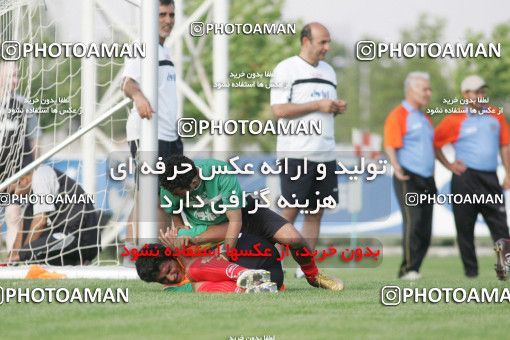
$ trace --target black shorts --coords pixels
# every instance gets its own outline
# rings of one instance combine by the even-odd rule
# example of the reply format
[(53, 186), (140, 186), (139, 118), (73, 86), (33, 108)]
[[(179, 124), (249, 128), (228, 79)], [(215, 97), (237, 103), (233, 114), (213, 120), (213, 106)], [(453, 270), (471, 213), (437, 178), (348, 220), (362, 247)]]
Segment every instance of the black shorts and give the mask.
[[(164, 159), (169, 157), (173, 155), (183, 155), (183, 144), (180, 137), (176, 140), (171, 142), (169, 141), (158, 140), (158, 157), (162, 157)], [(132, 141), (128, 141), (132, 158), (135, 159), (138, 150), (139, 140)]]
[[(321, 200), (331, 195), (338, 204), (338, 186), (337, 175), (335, 174), (336, 166), (336, 161), (322, 162), (326, 166), (326, 176), (321, 180), (316, 179), (322, 175), (317, 171), (318, 165), (322, 163), (307, 160), (307, 175), (303, 174), (304, 164), (304, 159), (287, 159), (288, 167), (287, 173), (280, 173), (280, 180), (281, 194), (288, 202), (293, 202), (297, 199), (299, 203), (304, 202), (307, 198), (309, 201), (308, 210), (314, 210), (317, 206), (317, 199)], [(295, 180), (290, 179), (298, 176), (298, 165), (301, 166), (301, 175)]]
[(289, 222), (284, 218), (275, 212), (267, 208), (258, 208), (254, 214), (250, 214), (249, 211), (255, 209), (255, 199), (248, 197), (247, 200), (247, 206), (242, 209), (242, 225), (241, 232), (259, 236), (268, 240), (272, 240), (277, 231), (282, 227)]
[[(177, 140), (170, 142), (168, 141), (158, 140), (158, 157), (162, 157), (163, 160), (173, 155), (183, 155), (183, 144), (180, 136)], [(135, 140), (133, 141), (128, 141), (132, 158), (135, 160), (135, 164), (137, 164), (137, 153), (139, 142), (139, 140)], [(137, 191), (139, 188), (139, 174), (137, 170), (135, 173), (135, 180)]]

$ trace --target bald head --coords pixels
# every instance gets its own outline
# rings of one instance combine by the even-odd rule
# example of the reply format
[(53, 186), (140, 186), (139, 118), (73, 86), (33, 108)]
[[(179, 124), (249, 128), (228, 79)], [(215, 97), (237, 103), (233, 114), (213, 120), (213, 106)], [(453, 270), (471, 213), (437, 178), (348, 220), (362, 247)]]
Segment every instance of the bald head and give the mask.
[(300, 56), (310, 63), (314, 65), (318, 63), (319, 61), (324, 59), (326, 54), (329, 50), (330, 46), (329, 45), (331, 41), (329, 32), (327, 28), (323, 25), (317, 22), (313, 22), (305, 25), (302, 30), (300, 35), (301, 45), (301, 51)]

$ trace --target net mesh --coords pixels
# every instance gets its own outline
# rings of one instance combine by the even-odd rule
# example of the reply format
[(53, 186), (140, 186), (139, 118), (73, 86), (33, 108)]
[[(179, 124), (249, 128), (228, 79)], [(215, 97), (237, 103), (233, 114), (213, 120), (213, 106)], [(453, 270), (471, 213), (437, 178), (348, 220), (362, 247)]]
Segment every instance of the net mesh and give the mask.
[[(94, 129), (95, 163), (95, 188), (86, 192), (93, 195), (93, 208), (84, 204), (75, 209), (69, 208), (69, 204), (55, 205), (45, 224), (39, 230), (39, 240), (46, 239), (36, 247), (31, 241), (38, 236), (29, 230), (39, 208), (32, 204), (8, 204), (4, 201), (0, 210), (0, 262), (7, 262), (11, 250), (17, 252), (22, 245), (31, 254), (25, 257), (24, 263), (104, 264), (119, 264), (121, 246), (125, 237), (127, 221), (133, 205), (134, 185), (132, 176), (124, 181), (113, 181), (107, 170), (128, 155), (125, 131), (128, 107), (123, 107)], [(0, 184), (59, 144), (82, 127), (82, 58), (42, 58), (29, 55), (16, 61), (0, 60)], [(8, 44), (13, 41), (30, 44), (79, 42), (83, 27), (80, 23), (80, 1), (72, 4), (76, 8), (62, 17), (63, 7), (71, 5), (66, 1), (56, 0), (39, 1), (7, 0), (0, 3), (0, 36), (3, 54), (9, 48)], [(138, 9), (131, 4), (121, 1), (113, 1), (107, 4), (113, 8), (120, 6), (117, 13), (93, 1), (95, 24), (87, 29), (94, 29), (94, 43), (125, 43), (133, 40), (137, 33), (136, 19)], [(78, 139), (47, 160), (32, 173), (40, 172), (32, 182), (38, 181), (50, 187), (49, 176), (42, 176), (40, 167), (48, 167), (54, 170), (58, 191), (77, 194), (83, 188), (84, 166), (82, 139)], [(125, 98), (120, 90), (123, 58), (94, 58), (95, 80), (94, 89), (96, 96), (94, 117), (98, 116)], [(99, 256), (90, 256), (100, 247)]]

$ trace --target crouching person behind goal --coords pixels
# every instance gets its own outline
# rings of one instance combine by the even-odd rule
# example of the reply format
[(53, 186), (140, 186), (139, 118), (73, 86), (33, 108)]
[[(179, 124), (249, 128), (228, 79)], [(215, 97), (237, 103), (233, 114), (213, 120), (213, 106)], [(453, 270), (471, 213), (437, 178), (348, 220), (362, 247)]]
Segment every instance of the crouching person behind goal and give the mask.
[[(15, 198), (26, 204), (23, 221), (23, 232), (18, 233), (9, 259), (10, 263), (22, 261), (33, 263), (44, 263), (52, 265), (86, 265), (97, 256), (100, 249), (100, 235), (98, 223), (98, 217), (93, 204), (92, 196), (86, 194), (82, 187), (74, 180), (46, 164), (23, 176), (14, 184), (9, 187), (9, 193)], [(29, 201), (20, 199), (22, 197), (30, 197)]]

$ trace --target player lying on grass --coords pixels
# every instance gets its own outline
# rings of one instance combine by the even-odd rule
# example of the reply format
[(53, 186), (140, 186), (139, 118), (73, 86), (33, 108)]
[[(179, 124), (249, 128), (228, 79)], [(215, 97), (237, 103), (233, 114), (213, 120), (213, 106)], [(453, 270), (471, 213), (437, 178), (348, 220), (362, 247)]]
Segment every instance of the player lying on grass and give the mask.
[[(181, 214), (173, 213), (182, 210), (193, 229), (201, 232), (200, 237), (206, 241), (212, 237), (224, 241), (225, 248), (235, 248), (240, 233), (247, 233), (261, 237), (272, 242), (289, 245), (292, 255), (303, 271), (308, 282), (311, 286), (337, 291), (343, 290), (343, 284), (341, 280), (326, 275), (318, 270), (313, 257), (307, 256), (299, 256), (298, 252), (305, 248), (310, 249), (308, 244), (294, 226), (278, 214), (267, 208), (261, 208), (255, 209), (255, 199), (249, 196), (243, 207), (243, 194), (237, 176), (230, 174), (213, 174), (214, 167), (226, 167), (233, 171), (232, 166), (225, 162), (211, 159), (194, 161), (184, 156), (173, 156), (164, 160), (165, 166), (165, 172), (160, 175), (160, 193), (161, 205), (172, 218), (173, 225), (180, 229), (185, 228)], [(236, 196), (238, 204), (232, 205), (232, 196)], [(215, 226), (213, 237), (209, 235), (211, 226)], [(221, 204), (226, 208), (225, 213), (219, 213)], [(223, 258), (228, 260), (228, 254), (222, 253)], [(202, 180), (199, 174), (199, 169), (203, 176), (206, 180)], [(190, 204), (184, 203), (187, 197)]]
[[(138, 257), (135, 264), (139, 277), (146, 282), (157, 282), (165, 285), (165, 291), (210, 292), (236, 293), (245, 292), (249, 293), (262, 292), (275, 292), (283, 283), (283, 273), (280, 263), (276, 261), (276, 255), (268, 259), (260, 259), (256, 262), (243, 262), (248, 264), (255, 264), (257, 269), (249, 269), (239, 264), (244, 261), (240, 257), (237, 264), (218, 257), (199, 258), (180, 256), (165, 256), (165, 246), (175, 249), (179, 247), (176, 230), (169, 230), (159, 238), (163, 244), (149, 244), (149, 249), (157, 252), (157, 256)], [(238, 243), (238, 248), (248, 248), (255, 241), (260, 241), (260, 239), (243, 234)], [(267, 242), (260, 248), (271, 247), (276, 251), (273, 245)]]

